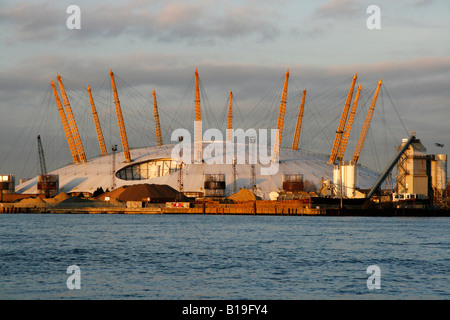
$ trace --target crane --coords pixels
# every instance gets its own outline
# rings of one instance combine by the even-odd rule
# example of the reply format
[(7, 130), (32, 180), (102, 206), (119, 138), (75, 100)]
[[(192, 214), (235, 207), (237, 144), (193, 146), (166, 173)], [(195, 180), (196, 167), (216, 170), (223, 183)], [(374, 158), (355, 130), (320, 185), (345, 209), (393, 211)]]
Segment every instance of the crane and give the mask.
[(40, 135), (37, 136), (38, 147), (39, 161), (40, 159), (41, 174), (43, 175), (47, 174), (46, 164), (45, 161), (44, 152), (41, 141)]
[(57, 191), (58, 187), (58, 184), (53, 181), (52, 176), (52, 175), (47, 174), (44, 152), (41, 140), (40, 135), (37, 136), (39, 158), (40, 162), (41, 174), (38, 178), (37, 186), (38, 190), (44, 191), (43, 192), (45, 198), (50, 198), (51, 194), (51, 192)]
[(287, 69), (283, 88), (282, 97), (280, 102), (280, 106), (277, 124), (277, 131), (276, 138), (274, 144), (273, 155), (272, 162), (276, 162), (275, 163), (279, 161), (279, 156), (281, 145), (283, 129), (284, 124), (285, 112), (287, 96), (288, 87), (289, 73), (289, 69)]
[(337, 156), (338, 161), (342, 160), (345, 153), (346, 148), (351, 130), (354, 119), (361, 89), (361, 85), (359, 85), (357, 92), (355, 96), (353, 105), (348, 119), (345, 128), (344, 133), (342, 137), (342, 143)]
[(66, 137), (72, 157), (75, 164), (81, 163), (80, 162), (79, 156), (77, 151), (72, 133), (65, 113), (58, 93), (56, 89), (54, 81), (51, 78), (51, 85), (54, 93), (55, 99), (60, 116), (65, 133)]
[(233, 95), (232, 91), (230, 91), (229, 100), (228, 117), (227, 122), (226, 141), (231, 141), (232, 139), (232, 129), (233, 111)]
[(106, 156), (107, 152), (105, 144), (104, 139), (99, 120), (98, 116), (92, 95), (90, 86), (88, 85), (87, 84), (87, 89), (90, 101), (93, 117), (98, 139), (101, 152), (102, 156)]
[(292, 146), (292, 150), (297, 150), (298, 148), (299, 139), (301, 130), (303, 116), (305, 101), (306, 91), (306, 87), (303, 92), (303, 95), (301, 103), (297, 120), (296, 129), (295, 128), (294, 138)]
[(201, 104), (200, 100), (199, 79), (199, 75), (196, 67), (194, 78), (195, 78), (195, 87), (194, 85), (195, 92), (195, 96), (194, 100), (195, 104), (195, 138), (194, 136), (195, 142), (195, 147), (194, 145), (195, 153), (195, 163), (202, 163), (203, 158), (202, 151), (202, 129)]
[(415, 140), (415, 136), (413, 135), (412, 134), (394, 158), (388, 165), (374, 185), (370, 192), (366, 195), (365, 199), (371, 199), (373, 195), (377, 192), (379, 188), (398, 161), (403, 154), (408, 148), (411, 143)]
[(74, 141), (76, 146), (76, 149), (78, 154), (79, 160), (82, 164), (86, 162), (86, 157), (82, 142), (79, 133), (75, 120), (66, 92), (63, 85), (61, 76), (57, 73), (57, 78), (59, 83), (60, 89), (64, 104), (65, 108), (66, 108), (67, 116), (70, 128), (72, 132)]
[(355, 73), (354, 77), (353, 77), (351, 86), (349, 91), (347, 97), (341, 117), (338, 129), (336, 132), (336, 135), (333, 146), (329, 161), (330, 164), (334, 164), (339, 150), (341, 146), (341, 143), (342, 135), (344, 132), (345, 126), (347, 119), (349, 109), (353, 95), (354, 88), (357, 77), (357, 73)]
[(352, 160), (354, 164), (357, 164), (366, 137), (370, 124), (375, 107), (380, 88), (382, 83), (382, 79), (380, 79), (376, 90), (370, 106), (362, 129), (360, 135)]
[(156, 132), (157, 146), (159, 146), (163, 145), (160, 122), (158, 109), (157, 105), (156, 94), (154, 88), (152, 94), (153, 96), (154, 112), (155, 130)]
[(110, 71), (110, 75), (112, 88), (113, 92), (116, 111), (118, 122), (119, 129), (125, 161), (127, 163), (131, 162), (131, 159), (129, 146), (124, 121), (122, 112), (118, 95), (117, 89), (114, 78), (114, 74), (111, 69)]

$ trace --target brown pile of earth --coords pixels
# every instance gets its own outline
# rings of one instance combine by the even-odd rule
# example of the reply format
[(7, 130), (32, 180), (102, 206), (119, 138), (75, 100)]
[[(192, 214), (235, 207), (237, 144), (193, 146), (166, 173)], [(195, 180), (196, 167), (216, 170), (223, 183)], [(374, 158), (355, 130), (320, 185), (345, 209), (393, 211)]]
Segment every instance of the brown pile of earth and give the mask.
[(62, 192), (60, 193), (56, 196), (52, 199), (54, 199), (59, 202), (63, 201), (71, 197), (67, 194), (68, 193)]
[(126, 202), (127, 201), (144, 201), (149, 198), (151, 202), (158, 201), (174, 201), (178, 195), (178, 191), (171, 187), (167, 185), (147, 184), (139, 184), (135, 185), (123, 186), (109, 192), (104, 193), (96, 198), (103, 201), (104, 201), (106, 197)]
[(228, 197), (228, 199), (235, 201), (253, 201), (261, 199), (258, 197), (251, 191), (247, 189), (241, 189), (236, 193)]
[(19, 201), (19, 203), (24, 204), (44, 204), (46, 203), (42, 198), (38, 197), (34, 198), (26, 198)]

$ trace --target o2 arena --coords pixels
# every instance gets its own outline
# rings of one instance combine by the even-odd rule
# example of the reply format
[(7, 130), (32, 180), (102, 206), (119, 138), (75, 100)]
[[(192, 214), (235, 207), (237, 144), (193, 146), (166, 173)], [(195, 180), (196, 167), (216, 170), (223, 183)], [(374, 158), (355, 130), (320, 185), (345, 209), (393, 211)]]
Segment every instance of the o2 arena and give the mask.
[[(118, 125), (121, 143), (107, 149), (90, 88), (88, 90), (95, 128), (101, 155), (87, 159), (70, 103), (59, 75), (58, 79), (62, 102), (55, 83), (51, 82), (54, 97), (73, 163), (50, 172), (45, 172), (16, 186), (14, 192), (22, 194), (36, 194), (46, 192), (91, 195), (98, 189), (111, 190), (125, 185), (144, 184), (168, 185), (188, 196), (203, 197), (220, 197), (229, 196), (244, 188), (253, 190), (256, 195), (266, 200), (274, 199), (284, 191), (313, 191), (324, 194), (328, 191), (334, 195), (339, 192), (347, 198), (358, 197), (359, 190), (372, 189), (380, 174), (358, 164), (359, 156), (364, 144), (381, 83), (379, 82), (364, 123), (351, 161), (342, 161), (352, 127), (361, 87), (355, 89), (356, 73), (343, 105), (343, 109), (330, 154), (323, 154), (306, 151), (299, 147), (305, 101), (306, 88), (295, 112), (297, 116), (294, 130), (286, 130), (285, 124), (287, 91), (289, 80), (289, 69), (285, 75), (283, 90), (279, 102), (277, 125), (265, 130), (242, 130), (233, 128), (233, 101), (231, 91), (227, 117), (221, 120), (228, 122), (226, 132), (202, 128), (202, 110), (197, 69), (195, 73), (194, 99), (195, 131), (181, 130), (172, 132), (171, 142), (163, 141), (157, 103), (153, 90), (153, 111), (157, 146), (134, 148), (129, 145), (125, 122), (113, 72), (110, 72), (111, 87), (114, 98), (115, 120)], [(340, 174), (336, 177), (336, 167), (340, 168), (341, 176), (346, 182), (341, 185), (340, 191), (335, 191)], [(292, 147), (282, 147), (282, 141), (292, 141)], [(40, 148), (41, 161), (46, 161)]]

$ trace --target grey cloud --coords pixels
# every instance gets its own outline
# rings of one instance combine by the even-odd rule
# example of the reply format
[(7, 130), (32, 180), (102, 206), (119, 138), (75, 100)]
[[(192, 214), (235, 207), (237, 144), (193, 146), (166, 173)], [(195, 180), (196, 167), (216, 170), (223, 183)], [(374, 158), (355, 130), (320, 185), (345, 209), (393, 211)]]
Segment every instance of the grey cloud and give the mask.
[(328, 1), (316, 7), (315, 9), (307, 19), (306, 28), (302, 29), (301, 31), (297, 29), (291, 30), (303, 35), (307, 38), (315, 38), (324, 36), (336, 29), (336, 22), (340, 24), (350, 20), (350, 23), (356, 19), (363, 17), (366, 13), (367, 1), (351, 0), (328, 0)]
[[(233, 63), (221, 63), (203, 62), (198, 55), (184, 56), (182, 60), (176, 55), (142, 54), (126, 54), (115, 56), (92, 57), (88, 55), (68, 59), (65, 55), (39, 55), (22, 60), (8, 69), (0, 72), (0, 88), (7, 93), (16, 95), (18, 91), (42, 88), (42, 83), (49, 83), (51, 77), (55, 78), (58, 73), (76, 83), (83, 85), (90, 83), (103, 81), (109, 74), (110, 68), (133, 86), (156, 85), (169, 88), (185, 86), (193, 76), (196, 66), (202, 78), (206, 80), (209, 87), (225, 88), (225, 92), (231, 89), (238, 90), (239, 87), (253, 88), (260, 91), (274, 83), (278, 79), (283, 77), (288, 67), (292, 76), (301, 88), (308, 86), (317, 92), (358, 72), (358, 77), (361, 81), (375, 83), (381, 78), (394, 89), (413, 90), (406, 95), (411, 97), (410, 93), (431, 94), (448, 94), (446, 90), (441, 89), (449, 86), (450, 58), (444, 57), (435, 57), (416, 59), (401, 62), (391, 61), (366, 65), (360, 64), (326, 67), (312, 67), (304, 65), (291, 65), (283, 67), (271, 65), (257, 65)], [(425, 84), (424, 86), (417, 86), (417, 82)]]
[(415, 6), (419, 6), (419, 7), (423, 6), (427, 6), (432, 4), (436, 1), (432, 0), (419, 0), (421, 1), (417, 1), (415, 4)]
[(55, 40), (62, 39), (94, 39), (98, 37), (117, 37), (122, 35), (130, 37), (146, 38), (153, 38), (159, 41), (177, 41), (181, 39), (211, 42), (218, 38), (227, 39), (243, 36), (256, 35), (263, 39), (271, 38), (277, 35), (277, 29), (265, 10), (257, 7), (244, 6), (236, 7), (227, 6), (221, 10), (206, 2), (187, 3), (183, 2), (172, 2), (164, 3), (159, 6), (150, 6), (146, 3), (141, 1), (124, 2), (119, 5), (113, 5), (105, 3), (80, 6), (81, 10), (81, 29), (74, 32), (67, 32), (66, 25), (66, 8), (46, 1), (42, 3), (19, 2), (4, 8), (0, 14), (0, 24), (6, 25), (8, 31), (2, 40), (6, 43), (21, 41)]
[(225, 15), (218, 20), (217, 27), (217, 34), (226, 38), (232, 38), (236, 36), (242, 36), (246, 34), (253, 33), (256, 29), (263, 39), (273, 39), (278, 33), (278, 29), (267, 20), (267, 12), (262, 11), (256, 7), (239, 7), (237, 8), (232, 8), (227, 10)]
[(364, 8), (361, 4), (361, 1), (355, 0), (329, 0), (329, 1), (319, 6), (315, 11), (313, 15), (316, 17), (323, 18), (348, 17), (352, 17), (361, 12), (364, 12)]
[(38, 41), (44, 39), (50, 39), (56, 36), (58, 32), (58, 25), (61, 25), (65, 27), (65, 9), (60, 10), (54, 6), (48, 1), (41, 3), (32, 3), (24, 2), (16, 3), (9, 7), (3, 7), (0, 12), (0, 23), (6, 25), (7, 32), (4, 32), (5, 35), (3, 40), (7, 43), (14, 43), (18, 41)]

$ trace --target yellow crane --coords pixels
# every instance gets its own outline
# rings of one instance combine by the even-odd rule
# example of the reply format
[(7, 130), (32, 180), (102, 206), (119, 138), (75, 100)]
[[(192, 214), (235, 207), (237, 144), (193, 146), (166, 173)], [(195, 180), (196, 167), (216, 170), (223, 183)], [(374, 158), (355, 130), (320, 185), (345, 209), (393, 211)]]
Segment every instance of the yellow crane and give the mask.
[(114, 77), (114, 73), (110, 69), (110, 74), (113, 93), (114, 95), (114, 99), (116, 111), (118, 122), (119, 129), (125, 161), (127, 163), (131, 162), (131, 158), (126, 131), (123, 117), (119, 99), (115, 82)]
[(87, 89), (90, 101), (93, 117), (96, 130), (100, 148), (102, 156), (106, 156), (107, 155), (107, 151), (104, 140), (98, 116), (94, 102), (92, 95), (90, 86), (88, 85), (87, 84)]
[(157, 104), (156, 94), (154, 88), (152, 93), (153, 97), (154, 114), (155, 126), (156, 136), (157, 142), (157, 146), (159, 146), (163, 145), (161, 130), (160, 122)]
[(62, 106), (62, 104), (60, 98), (56, 89), (54, 81), (51, 78), (51, 84), (54, 94), (57, 106), (59, 112), (63, 127), (69, 147), (74, 163), (77, 164), (80, 162), (75, 144), (72, 133), (70, 129), (66, 115)]
[(353, 94), (355, 83), (357, 78), (357, 74), (356, 72), (353, 78), (351, 86), (347, 96), (346, 102), (343, 110), (338, 128), (336, 132), (336, 134), (333, 146), (329, 161), (330, 164), (334, 164), (340, 147), (341, 143), (342, 134), (344, 133), (345, 124), (347, 120), (347, 117)]
[(352, 108), (350, 112), (349, 117), (347, 121), (344, 133), (342, 137), (341, 147), (339, 149), (337, 160), (340, 161), (342, 160), (345, 153), (346, 148), (351, 130), (359, 99), (361, 89), (361, 85), (359, 85), (353, 104)]
[(301, 103), (297, 120), (296, 127), (294, 135), (294, 138), (292, 146), (292, 150), (297, 150), (298, 148), (299, 139), (301, 131), (302, 122), (304, 109), (306, 93), (306, 87), (303, 92), (303, 95)]
[(373, 113), (376, 103), (380, 88), (382, 83), (382, 79), (380, 79), (368, 112), (363, 126), (361, 132), (359, 139), (356, 146), (352, 161), (353, 161), (353, 163), (357, 164), (367, 133), (369, 128)]
[(232, 129), (233, 111), (233, 105), (232, 101), (233, 99), (233, 95), (232, 91), (230, 91), (229, 100), (228, 116), (227, 123), (226, 141), (231, 141), (232, 139)]
[(202, 124), (200, 100), (199, 81), (199, 76), (197, 68), (196, 67), (195, 74), (195, 129), (195, 148), (196, 152), (195, 157), (195, 162), (197, 163), (201, 163), (203, 159), (202, 155), (203, 151), (202, 146)]
[(274, 144), (273, 157), (272, 161), (274, 162), (278, 162), (281, 145), (283, 129), (284, 123), (285, 111), (287, 96), (288, 85), (289, 73), (289, 68), (286, 73), (285, 78), (282, 96), (280, 103), (280, 107), (278, 119), (277, 124), (277, 133), (276, 138)]
[(86, 158), (83, 146), (75, 120), (67, 95), (62, 82), (61, 76), (58, 73), (57, 77), (59, 84), (61, 93), (66, 110), (69, 123), (73, 136), (78, 154), (80, 162), (85, 163), (86, 162)]

